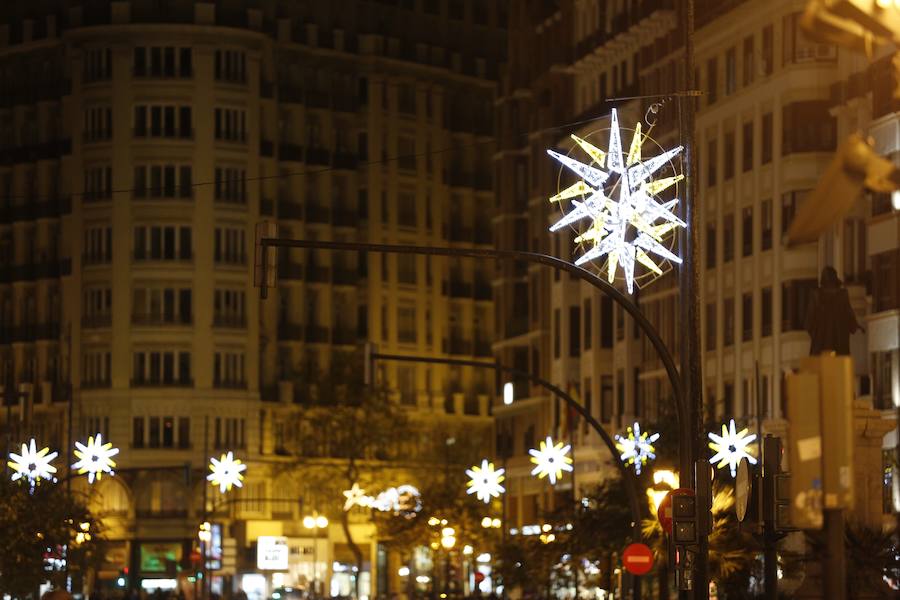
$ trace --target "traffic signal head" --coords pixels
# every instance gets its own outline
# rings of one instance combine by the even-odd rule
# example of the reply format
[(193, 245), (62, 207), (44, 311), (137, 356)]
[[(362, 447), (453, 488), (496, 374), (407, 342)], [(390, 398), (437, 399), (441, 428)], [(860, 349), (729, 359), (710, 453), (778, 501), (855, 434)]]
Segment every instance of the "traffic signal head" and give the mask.
[(696, 498), (691, 495), (679, 495), (672, 496), (673, 539), (676, 545), (695, 544), (699, 541), (698, 535)]

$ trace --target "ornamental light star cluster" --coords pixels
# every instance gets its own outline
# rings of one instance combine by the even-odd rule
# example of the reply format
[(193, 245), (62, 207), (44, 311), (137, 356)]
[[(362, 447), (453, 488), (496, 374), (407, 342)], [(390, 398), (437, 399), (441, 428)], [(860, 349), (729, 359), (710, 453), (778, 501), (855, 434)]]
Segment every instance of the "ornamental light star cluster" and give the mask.
[(573, 472), (573, 459), (568, 456), (572, 446), (560, 442), (555, 444), (549, 435), (545, 440), (541, 441), (538, 449), (530, 449), (531, 461), (536, 465), (531, 473), (541, 478), (548, 477), (552, 486), (562, 477), (563, 471)]
[(99, 481), (104, 473), (113, 475), (113, 468), (117, 465), (111, 458), (119, 453), (119, 449), (114, 447), (111, 442), (103, 443), (102, 436), (99, 432), (96, 436), (89, 436), (87, 445), (76, 441), (74, 453), (79, 460), (72, 465), (79, 475), (87, 473), (89, 483), (94, 483), (95, 479)]
[(657, 195), (684, 178), (680, 174), (654, 180), (653, 175), (683, 151), (682, 145), (643, 161), (642, 145), (647, 136), (642, 136), (640, 121), (636, 125), (627, 155), (623, 155), (622, 143), (617, 111), (612, 109), (608, 151), (604, 152), (589, 142), (573, 134), (571, 138), (591, 158), (586, 163), (551, 150), (547, 153), (582, 179), (549, 199), (551, 203), (561, 203), (568, 199), (572, 208), (550, 227), (551, 232), (589, 220), (590, 224), (579, 232), (574, 242), (592, 244), (574, 263), (578, 265), (606, 257), (608, 282), (614, 281), (618, 265), (622, 266), (628, 292), (633, 293), (636, 261), (658, 276), (663, 272), (651, 255), (680, 264), (682, 260), (663, 244), (663, 238), (677, 227), (685, 227), (685, 223), (672, 212), (679, 200), (657, 201)]
[(737, 431), (734, 419), (731, 419), (729, 425), (722, 424), (722, 436), (711, 432), (707, 434), (710, 440), (709, 447), (716, 452), (710, 459), (711, 464), (718, 464), (718, 468), (730, 467), (731, 476), (735, 478), (739, 462), (745, 457), (751, 464), (757, 464), (756, 458), (751, 455), (748, 445), (756, 439), (756, 434), (749, 434), (748, 428)]
[(234, 459), (233, 452), (230, 451), (221, 455), (220, 459), (211, 458), (209, 468), (211, 472), (207, 477), (213, 486), (218, 486), (221, 493), (229, 492), (234, 486), (241, 487), (244, 477), (242, 473), (248, 467), (239, 459)]
[(628, 427), (626, 436), (615, 435), (616, 447), (620, 452), (620, 459), (628, 466), (633, 465), (635, 469), (636, 474), (640, 474), (643, 466), (649, 461), (656, 458), (654, 443), (661, 437), (659, 433), (650, 434), (641, 431), (639, 423), (635, 422), (632, 427)]
[(467, 485), (467, 494), (475, 494), (478, 499), (486, 503), (490, 503), (491, 498), (496, 498), (505, 492), (505, 488), (500, 484), (505, 480), (505, 468), (495, 469), (495, 465), (484, 458), (480, 466), (476, 465), (471, 468), (466, 470), (466, 474), (469, 478)]
[(31, 439), (29, 444), (22, 443), (20, 454), (10, 452), (8, 464), (12, 471), (11, 480), (16, 481), (22, 479), (26, 480), (32, 488), (43, 480), (55, 481), (54, 473), (58, 471), (51, 463), (58, 456), (58, 452), (50, 452), (48, 446), (38, 450), (35, 439)]

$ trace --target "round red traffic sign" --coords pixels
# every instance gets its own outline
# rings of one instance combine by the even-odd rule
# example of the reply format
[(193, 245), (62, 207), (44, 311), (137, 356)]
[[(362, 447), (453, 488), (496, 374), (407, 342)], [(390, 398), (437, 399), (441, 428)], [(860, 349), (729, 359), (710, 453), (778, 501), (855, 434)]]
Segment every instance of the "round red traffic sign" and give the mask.
[(653, 565), (653, 554), (651, 550), (647, 545), (640, 543), (632, 543), (623, 551), (622, 558), (623, 567), (630, 573), (637, 575), (643, 575), (649, 572)]
[(692, 495), (695, 493), (689, 488), (678, 488), (667, 493), (659, 505), (657, 514), (658, 520), (663, 529), (667, 534), (671, 534), (672, 530), (672, 497), (676, 495)]

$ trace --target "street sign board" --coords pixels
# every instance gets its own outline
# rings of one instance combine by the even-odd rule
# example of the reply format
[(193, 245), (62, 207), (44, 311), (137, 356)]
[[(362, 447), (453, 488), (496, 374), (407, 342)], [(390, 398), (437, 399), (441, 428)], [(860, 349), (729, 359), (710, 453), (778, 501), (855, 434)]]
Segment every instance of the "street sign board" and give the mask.
[(622, 563), (624, 568), (630, 573), (637, 575), (643, 575), (647, 573), (652, 569), (653, 563), (653, 555), (652, 551), (647, 545), (640, 543), (633, 543), (626, 547), (622, 555)]
[(667, 534), (671, 534), (673, 522), (672, 507), (672, 498), (676, 495), (694, 495), (694, 491), (688, 488), (678, 488), (669, 492), (660, 503), (657, 514), (659, 523)]

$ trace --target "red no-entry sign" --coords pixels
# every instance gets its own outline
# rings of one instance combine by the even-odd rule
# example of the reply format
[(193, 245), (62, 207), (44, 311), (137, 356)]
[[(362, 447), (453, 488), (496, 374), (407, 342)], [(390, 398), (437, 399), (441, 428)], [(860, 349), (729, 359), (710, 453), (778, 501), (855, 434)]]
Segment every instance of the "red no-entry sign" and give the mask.
[(626, 547), (623, 553), (622, 558), (623, 567), (630, 573), (637, 575), (643, 575), (649, 572), (653, 565), (653, 554), (651, 550), (647, 545), (640, 543), (633, 543)]

